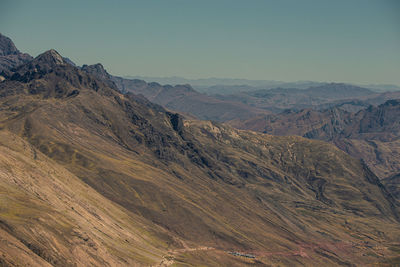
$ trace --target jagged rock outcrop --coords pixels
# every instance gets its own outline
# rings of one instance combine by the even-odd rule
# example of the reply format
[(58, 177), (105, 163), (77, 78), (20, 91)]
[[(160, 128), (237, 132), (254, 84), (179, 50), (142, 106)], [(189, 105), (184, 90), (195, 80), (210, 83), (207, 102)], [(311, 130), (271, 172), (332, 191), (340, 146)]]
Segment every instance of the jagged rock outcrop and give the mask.
[(0, 56), (15, 55), (21, 54), (20, 53), (20, 52), (16, 47), (10, 38), (9, 38), (5, 36), (0, 33)]
[(91, 65), (83, 65), (81, 68), (81, 70), (97, 78), (105, 83), (110, 87), (117, 89), (118, 88), (116, 84), (114, 83), (113, 78), (104, 68), (102, 64), (98, 63), (97, 64)]
[(90, 88), (96, 91), (100, 91), (105, 94), (109, 94), (110, 90), (117, 90), (115, 86), (111, 87), (103, 81), (91, 75), (89, 75), (75, 67), (65, 62), (63, 58), (58, 52), (52, 49), (41, 54), (29, 62), (13, 69), (6, 76), (7, 80), (14, 82), (21, 82), (15, 87), (11, 88), (4, 84), (5, 89), (1, 93), (2, 96), (22, 93), (41, 96), (44, 98), (54, 97), (58, 98), (67, 97), (73, 97), (79, 94), (81, 88)]

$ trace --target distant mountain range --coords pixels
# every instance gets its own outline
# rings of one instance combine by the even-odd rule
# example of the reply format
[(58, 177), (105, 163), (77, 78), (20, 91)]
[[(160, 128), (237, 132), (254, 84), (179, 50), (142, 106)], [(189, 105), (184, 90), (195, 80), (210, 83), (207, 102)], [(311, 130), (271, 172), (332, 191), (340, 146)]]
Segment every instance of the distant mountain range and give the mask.
[[(388, 92), (376, 92), (366, 88), (347, 84), (337, 83), (326, 83), (302, 89), (296, 88), (286, 88), (258, 89), (253, 88), (249, 91), (243, 91), (231, 94), (216, 94), (208, 95), (198, 92), (189, 85), (161, 85), (155, 82), (149, 83), (142, 80), (133, 80), (113, 76), (113, 80), (120, 90), (132, 92), (136, 94), (141, 94), (150, 100), (172, 110), (178, 111), (187, 114), (191, 114), (201, 119), (213, 120), (223, 122), (236, 119), (243, 120), (253, 118), (256, 116), (282, 112), (288, 109), (295, 110), (300, 110), (306, 108), (313, 108), (317, 110), (321, 110), (333, 107), (340, 107), (345, 110), (355, 112), (372, 105), (379, 105), (390, 99), (400, 98), (400, 91)], [(101, 70), (98, 77), (107, 76)]]
[[(179, 84), (190, 84), (199, 92), (210, 94), (229, 94), (241, 92), (253, 91), (261, 89), (286, 88), (306, 89), (310, 87), (314, 87), (329, 84), (328, 82), (304, 81), (289, 82), (270, 80), (258, 80), (223, 78), (214, 78), (190, 79), (179, 77), (158, 77), (136, 76), (123, 76), (123, 78), (130, 79), (137, 79), (144, 80), (147, 82), (156, 82), (162, 84), (178, 85)], [(400, 91), (400, 86), (391, 84), (352, 84), (354, 85), (370, 89), (377, 92), (392, 91)]]
[(318, 110), (322, 110), (333, 107), (339, 107), (344, 110), (355, 112), (365, 108), (371, 105), (379, 105), (390, 99), (400, 98), (400, 91), (386, 92), (376, 92), (370, 89), (352, 85), (339, 83), (326, 83), (316, 86), (301, 89), (297, 88), (286, 88), (258, 89), (253, 88), (249, 91), (240, 90), (240, 92), (229, 94), (216, 94), (206, 95), (198, 92), (189, 85), (167, 85), (163, 86), (157, 83), (147, 83), (142, 80), (132, 80), (120, 78), (114, 80), (120, 89), (143, 95), (150, 100), (167, 108), (188, 114), (192, 114), (201, 119), (208, 119), (222, 122), (236, 119), (243, 120), (260, 115), (272, 113), (279, 113), (289, 109), (294, 110), (301, 110), (307, 108), (312, 108)]
[(310, 87), (306, 89), (290, 88), (282, 88), (266, 89), (251, 91), (222, 95), (212, 95), (216, 98), (227, 101), (238, 102), (257, 108), (267, 110), (274, 113), (279, 113), (288, 109), (295, 110), (299, 110), (307, 108), (312, 108), (317, 110), (337, 106), (342, 106), (342, 108), (351, 111), (357, 111), (372, 104), (377, 105), (381, 104), (387, 100), (392, 99), (400, 98), (400, 91), (388, 92), (381, 93), (375, 92), (369, 89), (347, 84), (335, 83), (329, 83), (318, 86)]

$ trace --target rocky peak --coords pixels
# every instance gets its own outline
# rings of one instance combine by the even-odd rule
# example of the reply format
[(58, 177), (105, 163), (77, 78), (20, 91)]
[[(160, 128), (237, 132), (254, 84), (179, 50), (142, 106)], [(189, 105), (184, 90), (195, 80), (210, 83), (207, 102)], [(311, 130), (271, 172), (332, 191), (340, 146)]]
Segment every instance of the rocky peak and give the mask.
[(32, 58), (29, 54), (23, 53), (20, 52), (15, 46), (11, 39), (5, 36), (0, 33), (0, 70), (1, 76), (9, 76), (9, 74), (10, 70), (19, 66), (24, 63), (28, 62), (33, 59)]
[(90, 65), (86, 65), (86, 64), (81, 67), (81, 70), (94, 77), (100, 80), (109, 86), (109, 87), (114, 89), (123, 91), (123, 88), (119, 88), (115, 83), (113, 78), (105, 69), (101, 63), (97, 63), (97, 64)]
[(9, 38), (5, 36), (0, 33), (0, 56), (15, 55), (20, 54), (20, 52), (16, 47), (10, 38)]
[(58, 65), (62, 65), (66, 64), (63, 59), (63, 58), (56, 50), (52, 49), (49, 50), (41, 54), (35, 58), (33, 62), (34, 64), (43, 63), (47, 65), (53, 66)]
[[(10, 71), (5, 78), (8, 80), (22, 83), (27, 88), (23, 92), (27, 94), (35, 95), (39, 95), (45, 98), (67, 98), (76, 96), (83, 90), (90, 89), (105, 95), (111, 95), (113, 90), (116, 90), (115, 84), (109, 80), (103, 80), (95, 76), (85, 72), (69, 63), (55, 50), (51, 49), (41, 54), (34, 59)], [(20, 93), (20, 92), (11, 91), (6, 94), (11, 94)]]
[(110, 79), (110, 74), (106, 71), (101, 63), (96, 63), (98, 64), (88, 65), (83, 65), (81, 69), (87, 73), (92, 75), (98, 78), (100, 78), (104, 80), (106, 79)]
[(41, 54), (32, 60), (28, 61), (26, 64), (22, 64), (16, 67), (9, 72), (6, 76), (11, 79), (25, 82), (42, 77), (46, 74), (54, 71), (58, 67), (63, 67), (67, 66), (62, 57), (56, 50), (52, 49)]

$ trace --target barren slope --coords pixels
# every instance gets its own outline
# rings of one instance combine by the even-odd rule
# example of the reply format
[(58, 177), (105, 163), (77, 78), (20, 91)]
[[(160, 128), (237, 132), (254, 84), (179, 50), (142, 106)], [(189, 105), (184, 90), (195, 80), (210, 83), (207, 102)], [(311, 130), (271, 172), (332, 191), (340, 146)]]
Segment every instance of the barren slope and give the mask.
[(301, 110), (300, 112), (289, 111), (276, 115), (262, 116), (243, 121), (239, 120), (234, 120), (229, 122), (231, 125), (240, 129), (247, 129), (277, 135), (297, 135), (309, 138), (327, 141), (331, 142), (344, 151), (357, 158), (363, 159), (376, 174), (382, 179), (397, 174), (400, 170), (400, 100), (388, 100), (383, 104), (376, 107), (371, 106), (356, 113), (350, 113), (337, 108), (328, 109), (323, 111), (318, 111), (310, 109)]

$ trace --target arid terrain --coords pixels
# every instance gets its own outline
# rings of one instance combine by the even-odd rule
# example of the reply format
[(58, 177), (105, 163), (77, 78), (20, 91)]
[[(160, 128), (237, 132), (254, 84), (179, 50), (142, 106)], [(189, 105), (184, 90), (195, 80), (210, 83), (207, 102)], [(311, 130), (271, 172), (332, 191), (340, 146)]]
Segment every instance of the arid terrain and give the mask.
[(365, 163), (327, 142), (296, 136), (275, 136), (259, 132), (240, 130), (215, 122), (191, 119), (152, 103), (142, 96), (120, 91), (114, 81), (106, 76), (100, 78), (86, 67), (73, 66), (55, 50), (49, 50), (30, 61), (2, 73), (3, 79), (0, 86), (0, 264), (6, 266), (250, 266), (312, 265), (335, 266), (395, 265), (399, 263), (400, 239), (399, 203)]
[[(306, 109), (299, 111), (288, 111), (276, 115), (260, 116), (245, 121), (237, 119), (230, 121), (229, 124), (240, 129), (245, 129), (262, 132), (275, 135), (297, 135), (312, 139), (324, 140), (330, 142), (347, 153), (356, 158), (362, 159), (380, 179), (384, 182), (391, 177), (400, 173), (399, 157), (400, 153), (399, 133), (400, 117), (400, 104), (399, 100), (389, 100), (378, 106), (370, 106), (357, 112), (349, 112), (337, 107), (320, 111), (311, 109)], [(398, 190), (396, 186), (391, 186), (391, 192), (395, 195), (399, 194)]]

